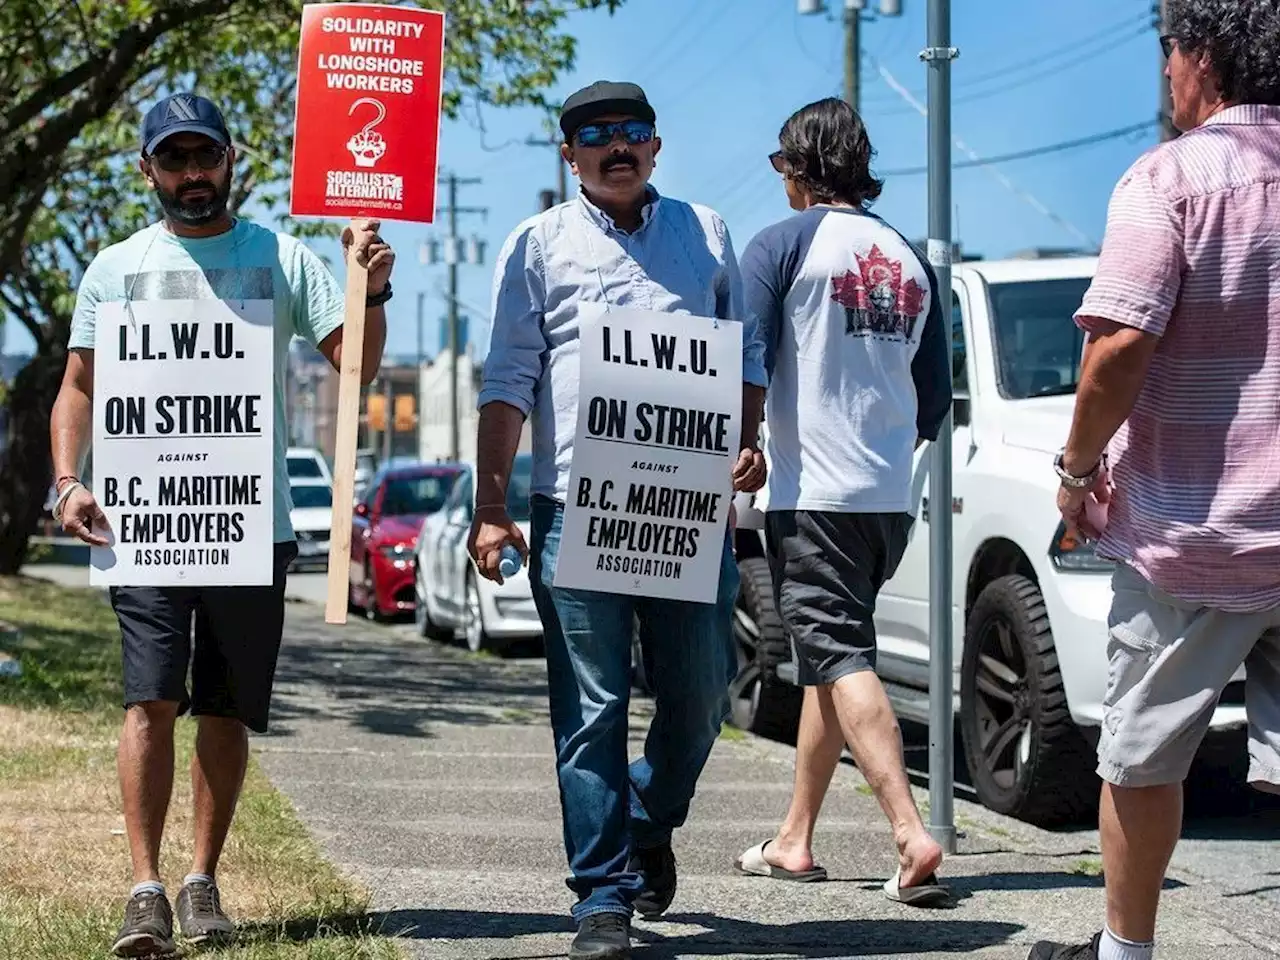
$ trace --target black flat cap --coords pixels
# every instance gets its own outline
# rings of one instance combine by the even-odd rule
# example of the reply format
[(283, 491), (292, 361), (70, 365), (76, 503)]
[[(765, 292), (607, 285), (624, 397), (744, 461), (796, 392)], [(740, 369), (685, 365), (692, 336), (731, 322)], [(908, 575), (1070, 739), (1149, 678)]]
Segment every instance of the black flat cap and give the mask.
[(601, 80), (570, 95), (563, 105), (560, 120), (561, 129), (567, 142), (579, 127), (601, 116), (612, 114), (624, 115), (652, 123), (657, 118), (642, 88), (635, 84)]

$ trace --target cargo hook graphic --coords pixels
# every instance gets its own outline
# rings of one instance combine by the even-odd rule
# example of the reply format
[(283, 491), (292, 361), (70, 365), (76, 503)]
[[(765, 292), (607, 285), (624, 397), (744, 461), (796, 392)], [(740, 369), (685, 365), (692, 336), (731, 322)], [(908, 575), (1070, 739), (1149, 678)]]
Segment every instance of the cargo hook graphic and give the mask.
[(347, 142), (346, 146), (353, 156), (357, 167), (372, 168), (387, 150), (385, 139), (373, 129), (385, 119), (387, 112), (385, 106), (376, 99), (364, 97), (355, 101), (348, 112), (350, 116), (360, 105), (369, 104), (376, 108), (377, 116), (363, 127), (360, 132), (352, 136)]

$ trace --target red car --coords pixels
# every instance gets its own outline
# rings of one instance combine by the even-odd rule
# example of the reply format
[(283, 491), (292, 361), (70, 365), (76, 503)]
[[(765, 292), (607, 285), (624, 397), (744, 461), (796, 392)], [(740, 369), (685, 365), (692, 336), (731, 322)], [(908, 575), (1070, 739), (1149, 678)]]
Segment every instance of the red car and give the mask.
[(414, 557), (417, 538), (425, 516), (441, 509), (462, 469), (455, 464), (410, 463), (385, 466), (375, 475), (360, 502), (356, 505), (353, 518), (349, 583), (349, 606), (375, 620), (412, 612), (415, 606)]

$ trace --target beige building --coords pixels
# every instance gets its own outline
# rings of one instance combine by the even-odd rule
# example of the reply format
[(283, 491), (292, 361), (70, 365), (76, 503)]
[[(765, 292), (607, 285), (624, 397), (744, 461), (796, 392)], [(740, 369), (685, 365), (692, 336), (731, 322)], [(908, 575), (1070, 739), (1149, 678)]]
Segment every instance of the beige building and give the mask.
[[(425, 461), (447, 460), (450, 455), (450, 423), (452, 412), (450, 404), (450, 352), (446, 348), (429, 364), (423, 367), (420, 374), (419, 407), (419, 457)], [(457, 376), (459, 428), (459, 459), (467, 463), (475, 463), (478, 414), (476, 407), (483, 365), (474, 359), (469, 349), (459, 355)], [(527, 422), (521, 438), (519, 450), (524, 453), (531, 449), (531, 435)]]

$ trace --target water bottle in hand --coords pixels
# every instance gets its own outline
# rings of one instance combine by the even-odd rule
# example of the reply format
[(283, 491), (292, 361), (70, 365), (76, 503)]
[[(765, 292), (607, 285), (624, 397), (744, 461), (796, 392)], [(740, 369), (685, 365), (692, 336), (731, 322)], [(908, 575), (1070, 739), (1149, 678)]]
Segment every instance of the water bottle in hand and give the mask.
[(508, 543), (502, 547), (498, 573), (504, 578), (508, 578), (514, 575), (522, 565), (523, 559), (518, 549), (513, 545)]

